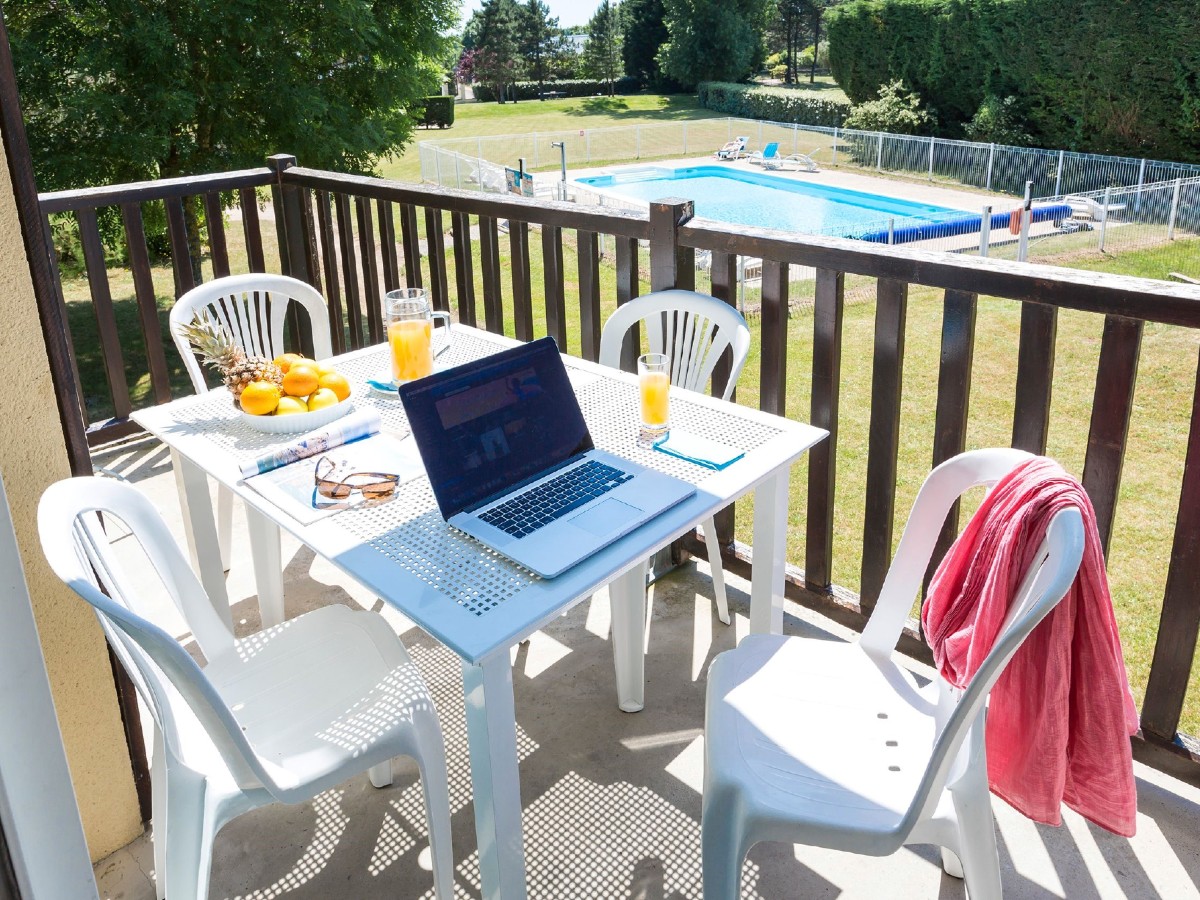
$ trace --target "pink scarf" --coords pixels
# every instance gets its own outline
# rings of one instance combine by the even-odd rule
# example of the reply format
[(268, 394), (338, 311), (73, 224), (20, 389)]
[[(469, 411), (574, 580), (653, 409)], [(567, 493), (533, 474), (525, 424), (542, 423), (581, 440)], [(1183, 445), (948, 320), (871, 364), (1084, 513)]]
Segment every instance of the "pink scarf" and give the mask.
[(1135, 833), (1136, 797), (1129, 736), (1139, 730), (1138, 715), (1128, 683), (1093, 507), (1083, 487), (1054, 461), (1039, 456), (1020, 464), (994, 487), (935, 572), (922, 612), (922, 622), (940, 674), (959, 689), (968, 684), (993, 646), (1018, 587), (1056, 512), (1074, 505), (1080, 509), (1085, 527), (1085, 548), (1079, 572), (1068, 593), (1027, 638), (993, 688), (986, 723), (987, 761), (991, 790), (1029, 818), (1045, 824), (1060, 825), (1060, 801), (1107, 830), (1129, 837)]

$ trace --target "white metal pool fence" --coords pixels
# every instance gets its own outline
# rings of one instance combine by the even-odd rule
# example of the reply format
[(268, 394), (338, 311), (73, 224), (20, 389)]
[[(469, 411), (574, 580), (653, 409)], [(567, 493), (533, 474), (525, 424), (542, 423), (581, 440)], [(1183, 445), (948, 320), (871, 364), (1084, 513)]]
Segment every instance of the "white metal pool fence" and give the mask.
[(422, 181), (470, 188), (454, 159), (459, 155), (484, 163), (515, 168), (523, 157), (529, 170), (541, 171), (541, 177), (557, 178), (562, 152), (551, 144), (563, 143), (568, 167), (575, 169), (610, 163), (705, 154), (713, 151), (736, 136), (748, 136), (750, 149), (759, 149), (769, 142), (779, 142), (782, 154), (807, 153), (825, 167), (841, 166), (925, 178), (930, 181), (974, 187), (993, 192), (1023, 196), (1026, 180), (1033, 183), (1032, 196), (1038, 198), (1147, 185), (1200, 175), (1200, 165), (1162, 161), (804, 125), (796, 125), (730, 117), (641, 125), (466, 138), (448, 138), (419, 142)]

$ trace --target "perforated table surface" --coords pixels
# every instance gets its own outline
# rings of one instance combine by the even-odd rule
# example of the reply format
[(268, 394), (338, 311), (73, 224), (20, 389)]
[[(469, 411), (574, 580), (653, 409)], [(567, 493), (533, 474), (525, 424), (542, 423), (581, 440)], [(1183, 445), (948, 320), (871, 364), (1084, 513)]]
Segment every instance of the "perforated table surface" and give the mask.
[[(643, 708), (644, 560), (746, 492), (755, 490), (751, 632), (780, 632), (790, 465), (827, 433), (821, 429), (672, 387), (672, 427), (743, 449), (746, 456), (719, 472), (653, 450), (638, 436), (639, 404), (636, 377), (575, 358), (563, 357), (595, 446), (695, 484), (697, 493), (554, 579), (542, 579), (448, 526), (440, 515), (426, 477), (403, 483), (391, 502), (348, 509), (305, 526), (240, 481), (240, 463), (296, 438), (261, 433), (242, 423), (224, 388), (138, 412), (133, 418), (171, 447), (195, 561), (215, 606), (227, 604), (206, 475), (233, 489), (247, 504), (264, 627), (282, 618), (282, 580), (277, 527), (286, 528), (462, 657), (483, 896), (518, 898), (526, 896), (510, 648), (580, 600), (609, 584), (619, 707), (630, 712)], [(387, 376), (387, 346), (381, 345), (346, 354), (334, 362), (352, 382), (354, 405), (378, 409), (385, 431), (404, 436), (409, 428), (399, 399), (369, 391), (364, 380)], [(438, 361), (440, 367), (464, 363), (512, 345), (514, 341), (456, 324), (451, 345)]]

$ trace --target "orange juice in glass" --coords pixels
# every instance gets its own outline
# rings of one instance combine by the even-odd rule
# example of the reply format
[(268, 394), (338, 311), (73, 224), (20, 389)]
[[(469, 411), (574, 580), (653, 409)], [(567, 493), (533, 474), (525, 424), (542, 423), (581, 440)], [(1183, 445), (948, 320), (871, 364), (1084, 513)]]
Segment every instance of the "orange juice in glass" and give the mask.
[(435, 318), (444, 318), (448, 334), (449, 326), (449, 313), (431, 311), (422, 288), (406, 288), (388, 292), (385, 301), (388, 340), (392, 365), (392, 378), (394, 383), (401, 383), (421, 378), (432, 373), (435, 353), (433, 347), (433, 326)]
[(638, 357), (638, 368), (642, 432), (651, 437), (656, 437), (666, 433), (669, 427), (669, 359), (665, 354), (649, 353)]

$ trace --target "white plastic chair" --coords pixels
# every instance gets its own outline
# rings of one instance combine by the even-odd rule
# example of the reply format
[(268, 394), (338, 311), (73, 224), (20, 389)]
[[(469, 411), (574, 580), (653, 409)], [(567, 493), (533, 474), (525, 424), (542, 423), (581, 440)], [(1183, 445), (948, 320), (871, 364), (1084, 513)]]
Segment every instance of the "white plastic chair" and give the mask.
[[(52, 484), (41, 500), (38, 517), (42, 548), (56, 574), (93, 607), (109, 642), (155, 720), (152, 784), (155, 865), (158, 896), (178, 900), (207, 898), (213, 839), (223, 824), (244, 813), (272, 802), (300, 803), (366, 769), (377, 788), (391, 783), (391, 757), (409, 755), (418, 763), (429, 824), (436, 895), (443, 900), (453, 896), (450, 813), (443, 741), (434, 705), (421, 676), (388, 623), (378, 614), (333, 604), (239, 641), (222, 622), (150, 501), (131, 486), (105, 479), (75, 478)], [(159, 584), (135, 584), (122, 572), (95, 512), (117, 518), (127, 526), (159, 578)], [(172, 636), (153, 622), (148, 589), (164, 590), (184, 617), (207, 662), (202, 669)]]
[[(297, 302), (306, 310), (311, 330), (314, 356), (318, 360), (331, 357), (332, 349), (327, 305), (319, 292), (311, 286), (295, 278), (273, 274), (252, 273), (215, 279), (186, 292), (174, 305), (169, 316), (169, 331), (197, 394), (209, 390), (202, 368), (181, 328), (191, 323), (197, 314), (207, 314), (215, 318), (249, 355), (259, 355), (271, 359), (284, 352), (284, 330), (287, 311), (292, 302)], [(217, 518), (219, 551), (223, 570), (228, 571), (232, 527), (233, 493), (223, 486), (218, 488)], [(179, 467), (175, 466), (176, 478), (180, 477)], [(197, 547), (197, 557), (203, 554)]]
[[(645, 327), (651, 352), (666, 354), (671, 359), (670, 376), (672, 385), (703, 393), (710, 382), (713, 370), (728, 347), (731, 351), (732, 361), (730, 376), (721, 397), (726, 400), (731, 396), (750, 349), (750, 332), (743, 317), (736, 308), (711, 296), (685, 290), (671, 289), (636, 298), (621, 306), (612, 314), (603, 327), (598, 362), (619, 369), (623, 342), (628, 331), (639, 323)], [(720, 552), (714, 520), (710, 517), (701, 524), (710, 563), (718, 614), (724, 624), (730, 623)]]
[(921, 488), (874, 611), (858, 642), (853, 644), (775, 635), (752, 635), (713, 661), (709, 672), (706, 709), (706, 757), (702, 820), (704, 895), (707, 900), (737, 898), (743, 860), (750, 847), (762, 840), (791, 842), (884, 857), (913, 842), (940, 844), (945, 871), (965, 879), (970, 900), (1000, 900), (1001, 883), (986, 767), (983, 712), (987, 694), (1025, 637), (1065, 594), (1076, 574), (1085, 544), (1081, 512), (1071, 507), (1056, 514), (1031, 569), (1026, 572), (998, 640), (966, 690), (958, 691), (938, 677), (924, 688), (890, 657), (920, 585), (945, 516), (956, 498), (973, 485), (992, 485), (1029, 455), (1017, 450), (978, 450), (962, 454), (935, 468)]

